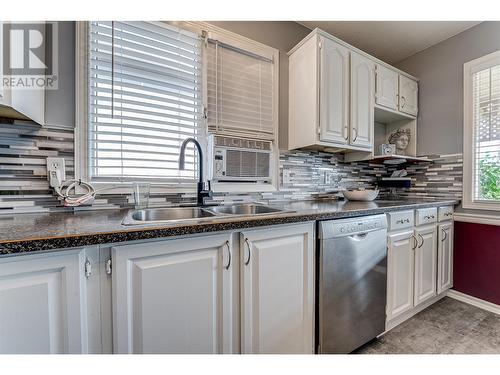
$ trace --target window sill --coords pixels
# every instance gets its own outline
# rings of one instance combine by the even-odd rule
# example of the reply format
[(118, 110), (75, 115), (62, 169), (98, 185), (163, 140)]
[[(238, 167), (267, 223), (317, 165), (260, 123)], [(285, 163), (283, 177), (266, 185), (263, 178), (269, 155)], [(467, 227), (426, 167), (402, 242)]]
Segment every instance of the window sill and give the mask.
[(471, 223), (478, 224), (482, 224), (500, 226), (500, 215), (494, 215), (475, 213), (463, 213), (455, 212), (453, 217), (454, 221)]

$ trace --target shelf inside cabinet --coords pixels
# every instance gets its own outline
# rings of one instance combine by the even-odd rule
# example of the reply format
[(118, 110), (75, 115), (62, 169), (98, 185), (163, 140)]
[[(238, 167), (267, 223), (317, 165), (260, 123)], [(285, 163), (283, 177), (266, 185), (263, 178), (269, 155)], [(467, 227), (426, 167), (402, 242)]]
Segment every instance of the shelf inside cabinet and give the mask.
[(369, 161), (377, 163), (382, 163), (388, 165), (398, 165), (403, 164), (425, 162), (431, 162), (431, 160), (427, 158), (423, 157), (419, 157), (403, 155), (377, 155), (372, 157)]

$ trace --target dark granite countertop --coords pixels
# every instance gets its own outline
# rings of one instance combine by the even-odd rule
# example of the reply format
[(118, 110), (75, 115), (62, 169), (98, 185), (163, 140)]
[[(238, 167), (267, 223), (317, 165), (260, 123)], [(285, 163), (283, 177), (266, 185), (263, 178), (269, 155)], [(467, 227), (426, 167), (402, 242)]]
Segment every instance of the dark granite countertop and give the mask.
[(384, 213), (399, 210), (458, 204), (457, 200), (383, 200), (368, 202), (340, 201), (326, 200), (324, 201), (301, 201), (272, 205), (276, 207), (296, 212), (250, 217), (215, 217), (195, 223), (185, 223), (172, 225), (158, 224), (148, 224), (136, 226), (125, 226), (121, 224), (128, 210), (104, 210), (82, 211), (71, 213), (52, 213), (0, 215), (0, 255), (4, 255), (76, 247), (154, 238), (160, 238), (198, 233), (202, 233), (298, 222), (333, 219)]

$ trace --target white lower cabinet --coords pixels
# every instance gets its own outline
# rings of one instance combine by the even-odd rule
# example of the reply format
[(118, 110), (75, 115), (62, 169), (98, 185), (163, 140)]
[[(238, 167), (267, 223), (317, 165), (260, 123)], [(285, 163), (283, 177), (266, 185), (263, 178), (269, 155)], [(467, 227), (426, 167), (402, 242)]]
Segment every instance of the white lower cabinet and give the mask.
[(415, 277), (414, 300), (414, 305), (416, 306), (437, 295), (437, 232), (435, 224), (430, 226), (418, 227), (415, 231), (417, 238), (420, 241), (415, 250)]
[[(113, 309), (113, 352), (121, 353), (313, 353), (314, 272), (314, 223), (245, 230), (241, 233), (227, 233), (177, 239), (168, 239), (146, 243), (118, 245), (111, 248)], [(242, 240), (238, 246), (238, 235)]]
[(414, 284), (414, 259), (415, 239), (413, 229), (400, 232), (388, 235), (388, 275), (387, 302), (387, 321), (395, 317), (412, 309), (413, 308)]
[(236, 281), (234, 273), (235, 263), (230, 234), (224, 234), (117, 246), (112, 248), (113, 274), (113, 340), (115, 353), (232, 353), (233, 313), (237, 300), (232, 292)]
[(85, 264), (87, 260), (87, 249), (76, 249), (44, 254), (23, 255), (0, 258), (0, 354), (9, 354), (89, 353), (100, 349), (91, 348), (88, 327), (96, 324), (89, 319), (100, 319), (90, 312), (90, 307), (95, 307), (98, 302), (98, 294), (95, 295), (95, 301), (87, 301), (87, 280), (85, 272)]
[(241, 295), (242, 311), (241, 329), (242, 335), (242, 352), (258, 354), (267, 353), (313, 353), (314, 321), (314, 274), (313, 223), (304, 224), (273, 229), (248, 230), (241, 233), (242, 297)]
[(438, 223), (436, 208), (419, 209), (415, 212), (409, 211), (389, 213), (387, 303), (387, 327), (391, 328), (408, 318), (443, 296), (445, 291), (453, 286), (453, 223), (450, 219), (453, 211), (453, 206), (439, 207), (440, 214)]
[(452, 287), (453, 285), (453, 221), (438, 225), (438, 265), (437, 290), (438, 294)]

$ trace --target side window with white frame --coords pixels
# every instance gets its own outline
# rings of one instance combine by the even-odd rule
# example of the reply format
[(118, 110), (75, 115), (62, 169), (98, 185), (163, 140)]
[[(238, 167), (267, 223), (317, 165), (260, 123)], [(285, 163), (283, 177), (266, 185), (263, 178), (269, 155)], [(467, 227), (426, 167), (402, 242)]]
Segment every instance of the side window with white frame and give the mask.
[(464, 64), (464, 188), (463, 207), (468, 208), (500, 210), (500, 50)]
[[(277, 173), (278, 85), (278, 50), (203, 22), (114, 22), (92, 21), (79, 23), (77, 44), (79, 53), (78, 84), (78, 110), (76, 176), (92, 183), (113, 184), (125, 184), (135, 181), (145, 181), (168, 187), (192, 186), (198, 177), (197, 162), (198, 155), (193, 145), (187, 147), (185, 170), (178, 170), (179, 147), (185, 138), (194, 137), (200, 142), (210, 169), (210, 134), (237, 137), (244, 143), (249, 138), (273, 143), (272, 171)], [(230, 191), (239, 191), (231, 186), (224, 186)], [(272, 177), (274, 187), (278, 178)]]

